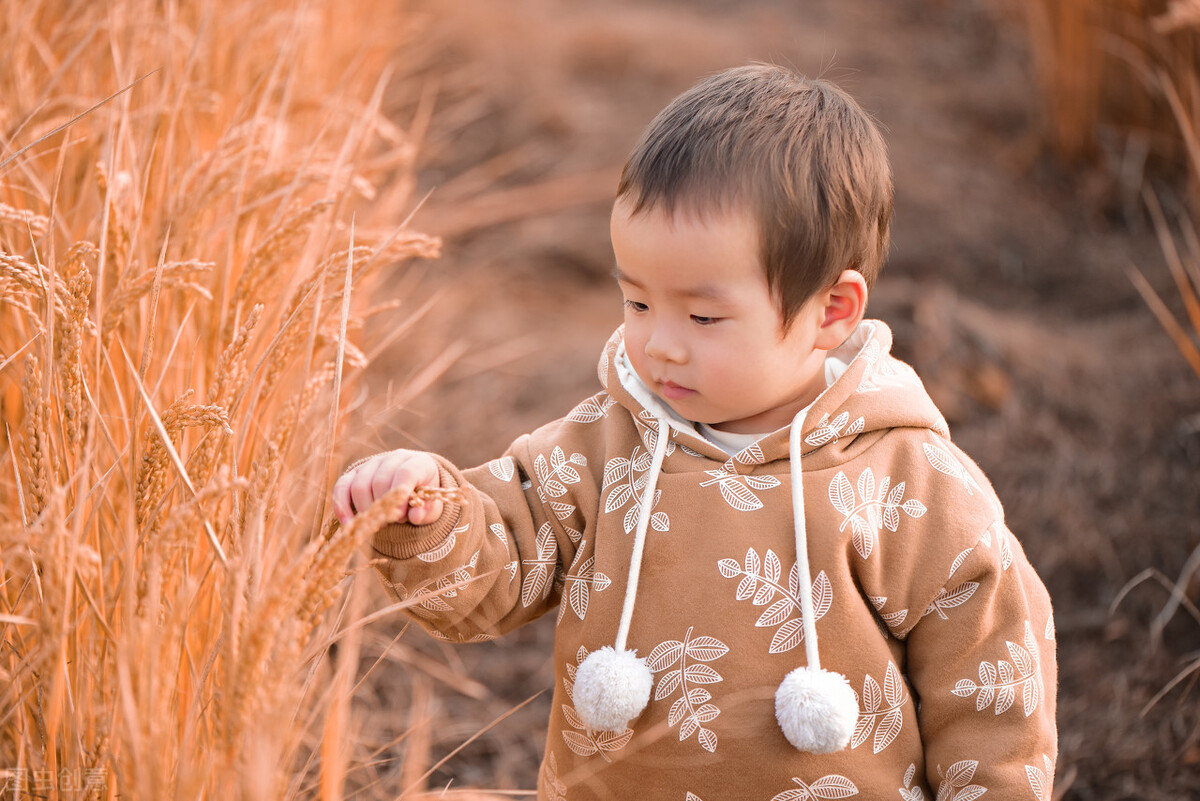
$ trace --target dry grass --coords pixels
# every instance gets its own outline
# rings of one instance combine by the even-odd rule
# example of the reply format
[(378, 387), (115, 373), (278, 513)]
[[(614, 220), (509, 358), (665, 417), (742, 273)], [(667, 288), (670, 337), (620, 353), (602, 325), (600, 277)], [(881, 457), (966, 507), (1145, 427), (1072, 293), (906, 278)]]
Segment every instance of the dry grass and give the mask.
[(0, 786), (43, 797), (152, 799), (337, 798), (387, 787), (388, 752), (368, 759), (351, 702), (359, 667), (363, 589), (354, 581), (364, 526), (323, 527), (345, 386), (365, 360), (350, 341), (378, 271), (439, 251), (437, 241), (406, 230), (377, 231), (408, 211), (415, 143), (378, 111), (387, 80), (416, 80), (390, 71), (413, 22), (385, 0), (216, 0), (206, 3), (113, 0), (104, 4), (32, 0), (0, 6), (0, 447)]
[(1138, 178), (1146, 160), (1174, 166), (1195, 155), (1177, 123), (1183, 120), (1192, 132), (1200, 118), (1200, 3), (1191, 0), (1004, 0), (1005, 5), (1016, 7), (1025, 23), (1044, 119), (1044, 136), (1054, 153), (1068, 164), (1078, 164), (1099, 155), (1101, 131), (1110, 132), (1109, 155), (1123, 168), (1134, 167)]
[[(1075, 166), (1098, 154), (1100, 130), (1109, 130), (1109, 163), (1127, 193), (1140, 197), (1157, 237), (1170, 275), (1171, 289), (1156, 289), (1157, 276), (1148, 277), (1137, 265), (1129, 264), (1127, 275), (1195, 375), (1200, 380), (1200, 199), (1200, 0), (1022, 0), (1047, 122), (1045, 135), (1057, 157)], [(1113, 612), (1134, 588), (1149, 581), (1161, 585), (1169, 597), (1149, 625), (1151, 644), (1162, 644), (1169, 624), (1184, 611), (1194, 624), (1200, 624), (1200, 613), (1195, 600), (1195, 579), (1200, 573), (1200, 549), (1196, 547), (1171, 577), (1149, 566), (1126, 584), (1109, 607)], [(1200, 708), (1190, 690), (1200, 672), (1200, 660), (1194, 652), (1183, 659), (1183, 668), (1160, 688), (1141, 711), (1143, 716), (1171, 695), (1178, 706), (1185, 749), (1172, 757), (1194, 765), (1200, 725)], [(1199, 412), (1178, 426), (1183, 435), (1192, 436), (1200, 427)], [(1183, 536), (1183, 532), (1161, 532), (1161, 536)]]

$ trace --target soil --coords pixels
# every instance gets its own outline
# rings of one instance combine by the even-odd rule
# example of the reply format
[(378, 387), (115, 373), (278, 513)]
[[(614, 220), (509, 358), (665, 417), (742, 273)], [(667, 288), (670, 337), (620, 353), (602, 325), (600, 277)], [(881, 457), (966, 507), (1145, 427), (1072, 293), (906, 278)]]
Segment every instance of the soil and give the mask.
[[(892, 256), (872, 297), (870, 315), (889, 322), (900, 356), (914, 365), (951, 422), (954, 438), (992, 478), (1016, 533), (1054, 598), (1058, 636), (1060, 755), (1054, 796), (1075, 799), (1176, 799), (1200, 795), (1200, 703), (1187, 678), (1150, 703), (1200, 651), (1200, 624), (1182, 609), (1163, 625), (1154, 623), (1189, 555), (1200, 546), (1200, 385), (1135, 292), (1125, 270), (1136, 263), (1166, 297), (1174, 297), (1159, 246), (1138, 212), (1143, 175), (1095, 164), (1068, 170), (1043, 153), (1033, 70), (1020, 22), (982, 0), (845, 0), (825, 2), (719, 0), (568, 3), (545, 0), (414, 2), (425, 24), (414, 70), (437, 78), (432, 117), (421, 151), (420, 190), (433, 190), (413, 226), (446, 236), (444, 258), (396, 277), (407, 310), (437, 296), (421, 325), (376, 359), (369, 378), (376, 404), (357, 450), (421, 446), (466, 465), (495, 457), (514, 437), (565, 412), (598, 389), (594, 369), (602, 344), (621, 318), (619, 295), (612, 281), (606, 219), (620, 165), (641, 129), (670, 98), (713, 70), (760, 59), (835, 79), (882, 122), (892, 155), (897, 195)], [(371, 674), (378, 708), (414, 710), (392, 728), (423, 730), (435, 760), (531, 696), (537, 696), (433, 772), (430, 786), (534, 787), (549, 706), (551, 621), (546, 619), (494, 644), (451, 649), (413, 631), (396, 646), (423, 655)], [(404, 381), (444, 356), (460, 355), (427, 391), (397, 406)], [(389, 101), (393, 118), (406, 129), (428, 106), (398, 90)], [(367, 341), (381, 341), (397, 317), (371, 325)], [(1103, 150), (1120, 162), (1119, 136)], [(452, 670), (418, 667), (427, 658)]]

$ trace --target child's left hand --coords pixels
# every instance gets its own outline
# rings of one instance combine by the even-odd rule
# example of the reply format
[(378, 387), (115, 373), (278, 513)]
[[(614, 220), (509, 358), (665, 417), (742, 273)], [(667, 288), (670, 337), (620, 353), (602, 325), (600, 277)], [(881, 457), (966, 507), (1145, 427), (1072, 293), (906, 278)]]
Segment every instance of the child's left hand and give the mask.
[(437, 463), (430, 454), (416, 451), (396, 450), (375, 455), (349, 470), (338, 479), (333, 488), (333, 504), (335, 513), (342, 524), (347, 524), (356, 514), (364, 511), (379, 498), (398, 487), (406, 488), (405, 494), (410, 505), (402, 507), (399, 519), (392, 522), (407, 522), (413, 525), (425, 525), (436, 521), (442, 513), (443, 503), (437, 496), (427, 502), (420, 498), (417, 488), (436, 489), (440, 487), (440, 476)]

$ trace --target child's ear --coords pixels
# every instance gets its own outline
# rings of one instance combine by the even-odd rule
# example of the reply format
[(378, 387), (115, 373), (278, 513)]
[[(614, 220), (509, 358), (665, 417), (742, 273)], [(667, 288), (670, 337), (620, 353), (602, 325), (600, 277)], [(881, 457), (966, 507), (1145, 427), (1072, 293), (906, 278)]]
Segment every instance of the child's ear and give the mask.
[(820, 349), (830, 350), (839, 346), (852, 334), (864, 317), (868, 298), (868, 287), (862, 274), (855, 270), (848, 269), (843, 271), (834, 284), (821, 294), (824, 308), (824, 315), (815, 345)]

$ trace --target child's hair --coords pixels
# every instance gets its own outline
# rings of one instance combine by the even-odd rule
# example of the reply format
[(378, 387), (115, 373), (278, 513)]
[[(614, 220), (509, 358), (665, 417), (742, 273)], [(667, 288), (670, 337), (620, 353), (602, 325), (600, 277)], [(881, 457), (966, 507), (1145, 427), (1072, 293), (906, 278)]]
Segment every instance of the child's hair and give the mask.
[(616, 196), (632, 202), (632, 215), (648, 209), (701, 213), (742, 209), (757, 221), (761, 258), (770, 291), (778, 303), (785, 332), (803, 303), (824, 287), (831, 286), (845, 268), (857, 269), (871, 287), (887, 255), (893, 191), (886, 145), (873, 120), (848, 94), (825, 80), (805, 78), (775, 65), (752, 65), (724, 71), (706, 79), (672, 101), (647, 127), (623, 169)]

